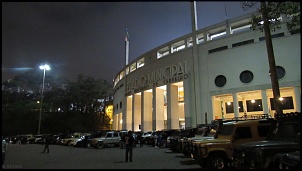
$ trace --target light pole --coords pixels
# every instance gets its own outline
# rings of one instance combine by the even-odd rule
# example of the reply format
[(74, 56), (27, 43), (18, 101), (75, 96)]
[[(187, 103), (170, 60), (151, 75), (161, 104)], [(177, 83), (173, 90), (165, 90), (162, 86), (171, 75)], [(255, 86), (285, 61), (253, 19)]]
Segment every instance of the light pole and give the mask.
[(43, 98), (44, 86), (45, 76), (46, 70), (50, 70), (50, 69), (49, 65), (45, 64), (46, 65), (42, 65), (39, 67), (42, 71), (43, 69), (43, 81), (42, 85), (41, 98), (40, 109), (39, 120), (38, 135), (40, 134), (41, 120), (42, 108)]

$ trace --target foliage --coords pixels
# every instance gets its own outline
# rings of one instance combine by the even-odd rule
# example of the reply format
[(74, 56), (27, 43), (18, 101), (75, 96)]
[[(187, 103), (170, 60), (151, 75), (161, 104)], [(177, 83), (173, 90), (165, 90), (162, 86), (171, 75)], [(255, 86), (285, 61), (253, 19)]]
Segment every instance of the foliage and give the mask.
[[(45, 79), (43, 98), (43, 102), (41, 124), (41, 134), (48, 133), (54, 134), (61, 133), (84, 132), (90, 132), (99, 131), (104, 125), (108, 125), (111, 119), (102, 119), (101, 112), (97, 112), (97, 107), (101, 105), (96, 101), (107, 96), (112, 96), (112, 86), (106, 81), (101, 79), (97, 80), (90, 77), (79, 75), (76, 82), (70, 82), (67, 80), (53, 77), (49, 74)], [(37, 74), (32, 71), (28, 71), (28, 72), (15, 76), (15, 78), (2, 84), (2, 135), (37, 134), (40, 109), (40, 103), (36, 102), (41, 100), (41, 93), (42, 81), (41, 74)], [(71, 104), (74, 104), (79, 107), (71, 108)]]
[[(285, 16), (290, 19), (290, 20), (286, 22), (287, 26), (287, 27), (290, 32), (295, 30), (300, 29), (300, 2), (288, 1), (280, 1), (278, 2), (267, 2), (268, 19), (270, 24), (270, 29), (274, 31), (280, 28), (281, 21), (280, 20), (280, 16)], [(255, 14), (252, 18), (252, 29), (255, 30), (257, 29), (263, 31), (263, 24), (261, 24), (261, 21), (263, 21), (262, 16), (255, 16)], [(258, 1), (247, 1), (243, 3), (242, 4), (243, 9), (245, 9), (253, 7), (257, 2)], [(262, 10), (260, 7), (259, 11), (260, 15)]]

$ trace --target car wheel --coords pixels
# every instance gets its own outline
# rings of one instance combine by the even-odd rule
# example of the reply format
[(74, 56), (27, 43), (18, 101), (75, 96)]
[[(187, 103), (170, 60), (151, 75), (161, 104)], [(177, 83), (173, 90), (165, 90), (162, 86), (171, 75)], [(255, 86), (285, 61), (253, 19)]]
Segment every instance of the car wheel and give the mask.
[(71, 143), (73, 142), (70, 141), (66, 144), (69, 146), (73, 145)]
[(76, 147), (81, 147), (83, 145), (79, 142), (77, 142), (75, 146)]
[(104, 143), (102, 142), (98, 142), (96, 146), (98, 148), (104, 148)]
[(220, 154), (216, 153), (217, 154), (210, 154), (209, 158), (208, 156), (207, 167), (209, 169), (226, 169), (227, 167), (227, 160), (225, 155), (224, 154)]

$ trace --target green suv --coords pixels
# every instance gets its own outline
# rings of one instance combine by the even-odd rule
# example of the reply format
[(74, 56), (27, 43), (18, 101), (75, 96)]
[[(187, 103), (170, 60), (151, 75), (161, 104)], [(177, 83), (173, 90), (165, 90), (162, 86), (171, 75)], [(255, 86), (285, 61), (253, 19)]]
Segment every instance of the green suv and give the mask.
[(244, 143), (265, 140), (269, 130), (271, 123), (271, 119), (261, 119), (257, 120), (238, 120), (228, 121), (220, 123), (218, 131), (214, 139), (210, 139), (201, 141), (197, 141), (193, 142), (193, 148), (191, 153), (191, 157), (195, 159), (201, 167), (205, 168), (214, 169), (223, 169), (227, 168), (232, 165), (233, 153), (233, 149), (234, 147)]

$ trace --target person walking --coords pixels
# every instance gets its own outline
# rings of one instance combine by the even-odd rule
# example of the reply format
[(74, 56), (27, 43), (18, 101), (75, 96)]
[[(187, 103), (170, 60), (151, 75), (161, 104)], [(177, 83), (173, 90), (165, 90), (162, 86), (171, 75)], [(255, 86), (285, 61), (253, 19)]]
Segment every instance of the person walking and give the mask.
[(143, 142), (142, 133), (140, 132), (137, 137), (139, 142), (141, 148), (143, 146)]
[(43, 152), (41, 153), (45, 153), (47, 149), (47, 153), (49, 153), (49, 149), (50, 139), (47, 135), (44, 140), (45, 145), (44, 148)]
[(124, 149), (125, 147), (125, 133), (122, 133), (121, 136), (121, 147), (119, 148)]
[(125, 135), (125, 140), (126, 156), (125, 161), (128, 162), (128, 158), (130, 159), (129, 162), (133, 162), (132, 158), (133, 156), (133, 149), (134, 137), (132, 136), (132, 132), (131, 130), (127, 132), (129, 133)]

